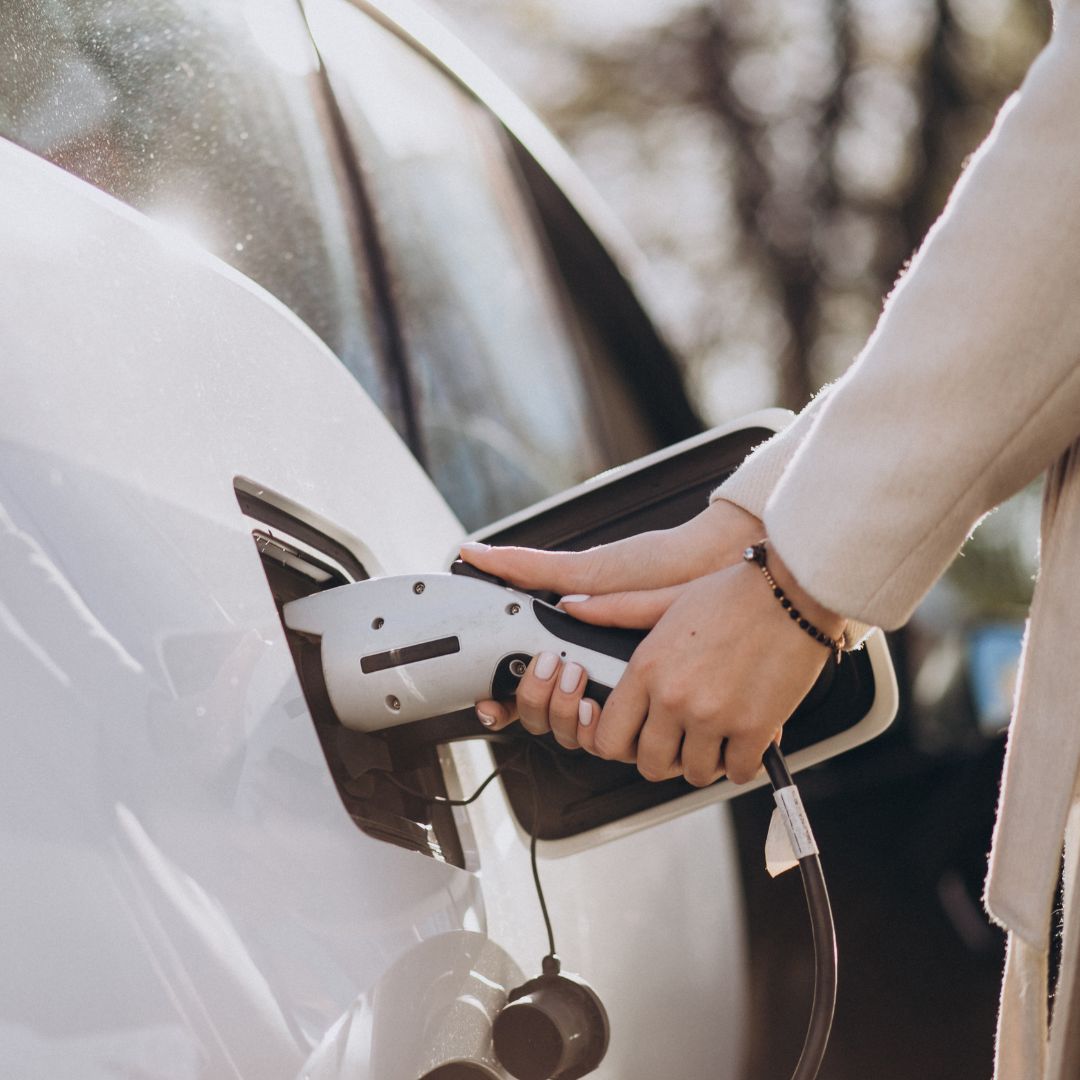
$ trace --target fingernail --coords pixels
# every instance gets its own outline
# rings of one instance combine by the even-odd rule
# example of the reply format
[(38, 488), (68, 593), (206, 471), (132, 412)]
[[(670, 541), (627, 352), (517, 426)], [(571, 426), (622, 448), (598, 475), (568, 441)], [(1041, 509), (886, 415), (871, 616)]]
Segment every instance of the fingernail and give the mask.
[(593, 716), (593, 704), (591, 700), (587, 699), (582, 699), (579, 703), (578, 710), (579, 722), (580, 726), (586, 727), (592, 724)]
[(475, 541), (464, 543), (460, 546), (460, 551), (464, 552), (467, 551), (473, 553), (482, 553), (490, 550), (490, 545)]
[(571, 595), (563, 596), (559, 602), (560, 604), (567, 603), (578, 603), (591, 599), (590, 595), (586, 594), (573, 594)]
[(560, 690), (565, 693), (569, 693), (575, 690), (578, 684), (583, 670), (580, 665), (571, 662), (566, 665), (563, 670), (560, 681)]
[(490, 727), (494, 725), (495, 721), (495, 717), (481, 711), (477, 710), (477, 714), (480, 721), (484, 726)]
[(548, 680), (554, 673), (558, 663), (558, 659), (554, 653), (550, 652), (542, 652), (537, 659), (534, 671), (535, 676), (541, 680)]

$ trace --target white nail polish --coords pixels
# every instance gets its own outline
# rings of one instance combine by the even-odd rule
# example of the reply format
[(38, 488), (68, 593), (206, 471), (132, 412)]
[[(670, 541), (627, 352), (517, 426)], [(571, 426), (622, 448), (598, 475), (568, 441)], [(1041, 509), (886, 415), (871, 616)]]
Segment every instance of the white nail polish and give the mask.
[(560, 604), (567, 603), (577, 603), (585, 601), (592, 597), (588, 594), (570, 594), (562, 597), (559, 602)]
[(490, 550), (490, 545), (479, 542), (471, 541), (461, 545), (460, 550), (475, 553), (482, 553)]
[(576, 689), (583, 670), (580, 665), (573, 663), (568, 663), (563, 670), (560, 681), (560, 690), (565, 693), (570, 693)]
[(495, 721), (495, 717), (492, 716), (483, 712), (478, 711), (477, 715), (481, 723), (485, 726), (490, 727), (494, 725)]
[(558, 663), (558, 658), (553, 652), (542, 652), (537, 659), (534, 671), (535, 676), (541, 680), (548, 680), (554, 673)]
[(593, 703), (588, 699), (582, 699), (579, 703), (578, 710), (579, 722), (580, 726), (585, 727), (591, 725), (593, 718)]

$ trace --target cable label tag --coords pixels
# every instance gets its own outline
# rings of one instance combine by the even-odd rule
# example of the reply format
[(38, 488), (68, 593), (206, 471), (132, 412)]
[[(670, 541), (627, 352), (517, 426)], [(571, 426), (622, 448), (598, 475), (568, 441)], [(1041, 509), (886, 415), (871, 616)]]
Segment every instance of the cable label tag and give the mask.
[(774, 808), (770, 819), (765, 848), (765, 858), (766, 870), (772, 878), (797, 867), (799, 863), (793, 852), (788, 827), (783, 823), (783, 816), (779, 808)]
[(791, 844), (792, 851), (796, 859), (818, 854), (819, 851), (798, 790), (796, 786), (792, 785), (774, 791), (774, 798), (785, 825)]

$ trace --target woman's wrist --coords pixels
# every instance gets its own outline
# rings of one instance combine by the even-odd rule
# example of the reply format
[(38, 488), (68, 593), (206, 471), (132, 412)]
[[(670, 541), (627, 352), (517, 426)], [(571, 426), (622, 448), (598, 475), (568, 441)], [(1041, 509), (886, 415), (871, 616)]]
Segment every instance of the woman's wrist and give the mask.
[(716, 568), (721, 568), (739, 557), (746, 546), (759, 540), (765, 533), (765, 526), (759, 518), (739, 505), (718, 497), (700, 514), (700, 519), (710, 533), (709, 543), (718, 556)]
[(799, 583), (776, 550), (769, 544), (767, 550), (767, 567), (769, 575), (781, 590), (788, 603), (788, 607), (815, 629), (834, 642), (843, 643), (843, 636), (848, 620), (819, 602)]

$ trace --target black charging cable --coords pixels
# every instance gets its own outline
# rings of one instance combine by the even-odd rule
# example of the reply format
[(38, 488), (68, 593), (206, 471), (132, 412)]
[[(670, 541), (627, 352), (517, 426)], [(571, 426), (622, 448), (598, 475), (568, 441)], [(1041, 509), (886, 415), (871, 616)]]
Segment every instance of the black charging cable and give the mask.
[(814, 1080), (818, 1074), (827, 1047), (834, 1016), (837, 991), (837, 949), (831, 905), (817, 848), (796, 787), (779, 748), (771, 743), (764, 755), (763, 760), (778, 806), (788, 828), (797, 857), (812, 927), (814, 955), (814, 986), (810, 1019), (801, 1054), (792, 1080)]
[[(558, 974), (561, 966), (557, 955), (552, 924), (539, 874), (537, 854), (537, 847), (540, 816), (540, 794), (533, 764), (533, 755), (543, 743), (529, 741), (521, 746), (493, 770), (468, 797), (460, 799), (426, 793), (414, 788), (402, 781), (389, 770), (382, 768), (370, 770), (380, 775), (404, 792), (428, 803), (434, 803), (455, 807), (465, 807), (475, 802), (495, 779), (504, 772), (513, 769), (524, 772), (530, 784), (532, 803), (532, 820), (530, 824), (530, 862), (532, 875), (549, 945), (549, 952), (542, 960), (542, 968), (545, 974)], [(524, 757), (526, 767), (522, 771), (519, 767)]]
[(481, 783), (470, 796), (460, 799), (455, 799), (447, 796), (433, 795), (415, 788), (401, 780), (390, 770), (385, 768), (371, 768), (370, 772), (378, 774), (400, 790), (426, 803), (446, 805), (452, 807), (466, 807), (475, 802), (490, 784), (505, 771), (516, 766), (525, 753), (528, 747), (522, 746), (493, 770)]

